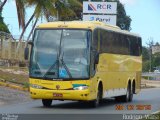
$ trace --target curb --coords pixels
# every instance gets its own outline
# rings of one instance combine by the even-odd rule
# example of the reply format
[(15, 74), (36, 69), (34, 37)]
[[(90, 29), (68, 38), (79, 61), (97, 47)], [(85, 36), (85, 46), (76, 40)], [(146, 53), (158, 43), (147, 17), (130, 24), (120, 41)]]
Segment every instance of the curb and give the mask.
[(7, 87), (18, 90), (25, 91), (29, 91), (29, 88), (25, 88), (21, 86), (15, 84), (9, 83), (4, 82), (6, 81), (0, 81), (0, 86), (4, 86)]
[(160, 113), (160, 109), (159, 111), (154, 112), (151, 114), (155, 114)]
[[(155, 115), (159, 113), (160, 113), (160, 110), (157, 111), (149, 114), (147, 115), (150, 116), (151, 116)], [(152, 120), (145, 117), (143, 117), (142, 120)], [(158, 120), (160, 119), (155, 119), (153, 118), (153, 120)], [(139, 120), (141, 120), (140, 118)], [(159, 117), (158, 116), (158, 118), (159, 118)], [(152, 118), (152, 117), (151, 117), (151, 118)]]

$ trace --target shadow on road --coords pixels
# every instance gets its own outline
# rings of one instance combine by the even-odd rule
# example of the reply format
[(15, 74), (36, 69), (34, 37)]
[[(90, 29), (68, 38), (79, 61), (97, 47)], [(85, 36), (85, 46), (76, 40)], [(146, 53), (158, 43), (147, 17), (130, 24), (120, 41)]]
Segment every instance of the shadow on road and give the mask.
[[(80, 101), (76, 102), (78, 101), (74, 102), (76, 101), (66, 102), (63, 103), (63, 102), (56, 104), (54, 104), (54, 100), (53, 99), (52, 106), (48, 108), (52, 109), (52, 108), (56, 109), (54, 108), (59, 109), (63, 109), (61, 108), (66, 109), (92, 109), (94, 108), (90, 106), (92, 105), (88, 102), (84, 102)], [(118, 102), (113, 99), (109, 98), (111, 99), (103, 99), (103, 100), (100, 104), (98, 108), (104, 108), (102, 107), (112, 106), (117, 104), (121, 104), (123, 102)], [(40, 107), (37, 108), (47, 108), (42, 106)]]

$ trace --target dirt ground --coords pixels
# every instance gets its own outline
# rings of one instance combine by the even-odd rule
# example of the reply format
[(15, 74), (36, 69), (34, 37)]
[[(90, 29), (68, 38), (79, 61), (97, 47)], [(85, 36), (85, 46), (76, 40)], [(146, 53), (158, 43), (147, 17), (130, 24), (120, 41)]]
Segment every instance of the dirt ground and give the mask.
[(141, 82), (142, 88), (143, 86), (146, 87), (144, 86), (149, 87), (160, 87), (160, 80), (148, 80), (142, 79)]

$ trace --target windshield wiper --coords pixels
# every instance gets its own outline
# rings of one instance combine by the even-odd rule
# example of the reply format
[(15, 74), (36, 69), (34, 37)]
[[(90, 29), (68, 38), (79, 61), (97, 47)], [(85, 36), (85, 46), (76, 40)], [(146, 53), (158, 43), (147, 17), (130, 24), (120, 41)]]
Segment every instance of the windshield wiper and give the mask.
[[(44, 73), (43, 79), (44, 79), (48, 78), (46, 77), (49, 73), (56, 65), (58, 62), (58, 60), (56, 60), (56, 62), (49, 68), (45, 74)], [(54, 73), (53, 75), (55, 75)]]
[[(51, 66), (44, 75), (43, 78), (44, 79), (48, 78), (46, 77), (49, 73), (58, 63), (59, 62), (58, 58), (58, 54), (57, 52), (57, 57), (56, 62), (52, 65)], [(53, 75), (55, 75), (54, 73)], [(51, 75), (51, 74), (50, 73), (50, 75)]]
[(60, 60), (62, 64), (66, 70), (70, 78), (72, 78), (72, 76), (68, 68), (63, 59), (64, 54), (64, 50), (62, 53), (62, 56)]
[[(57, 65), (58, 65), (57, 74), (58, 74), (57, 78), (59, 78), (59, 71), (60, 63), (61, 63), (63, 67), (64, 65), (64, 67), (67, 72), (69, 76), (69, 78), (72, 78), (72, 76), (68, 68), (63, 59), (64, 54), (64, 50), (62, 53), (62, 45), (63, 35), (63, 31), (62, 29), (60, 41), (60, 45), (59, 45), (57, 50), (60, 50), (58, 51), (60, 52), (57, 51), (57, 57), (56, 61), (47, 71), (43, 77), (43, 79), (46, 79), (46, 77), (53, 68)], [(54, 73), (53, 75), (55, 75)]]
[[(64, 51), (62, 51), (62, 46), (63, 34), (63, 30), (62, 30), (60, 42), (59, 51), (59, 61), (60, 61), (59, 64), (60, 64), (60, 62), (61, 62), (68, 74), (71, 79), (72, 77), (72, 76), (70, 72), (63, 59), (64, 53)], [(59, 66), (60, 66), (60, 65), (59, 65)]]

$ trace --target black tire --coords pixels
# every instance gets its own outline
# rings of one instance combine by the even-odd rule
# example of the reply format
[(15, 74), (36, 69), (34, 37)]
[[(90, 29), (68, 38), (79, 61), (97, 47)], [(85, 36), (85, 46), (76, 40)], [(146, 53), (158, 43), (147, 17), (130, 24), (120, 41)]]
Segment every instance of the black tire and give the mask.
[(42, 99), (42, 103), (44, 107), (51, 107), (52, 101), (51, 99)]
[(134, 87), (130, 88), (129, 101), (130, 103), (133, 99), (133, 94), (134, 88), (132, 88)]
[(115, 97), (115, 100), (119, 102), (131, 102), (133, 97), (133, 92), (131, 88), (131, 85), (128, 84), (126, 95)]
[(102, 90), (101, 89), (103, 88), (99, 87), (98, 86), (97, 98), (95, 100), (91, 101), (90, 105), (91, 103), (91, 107), (95, 108), (99, 106), (101, 100), (102, 92), (101, 93)]

